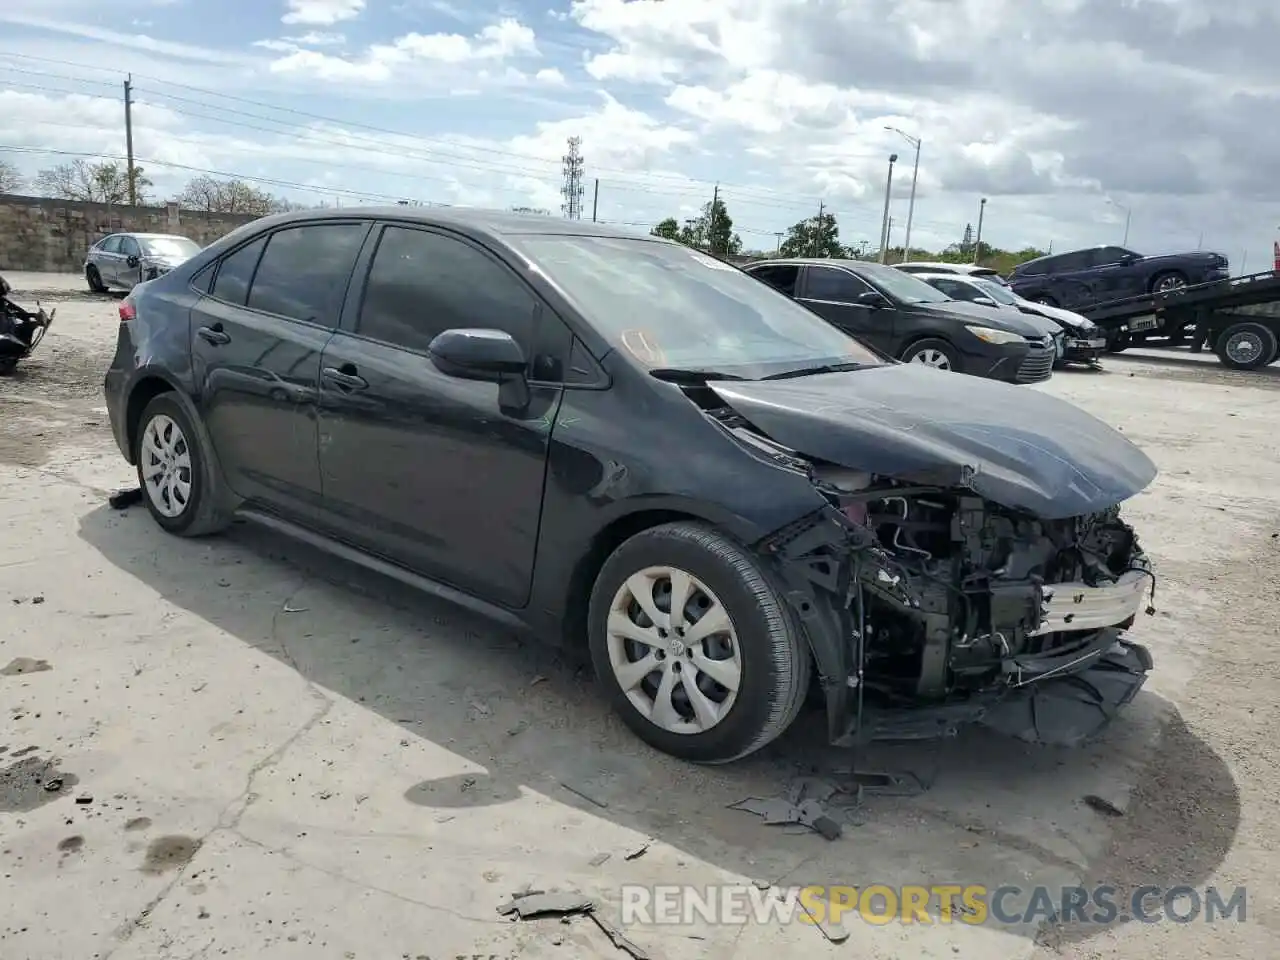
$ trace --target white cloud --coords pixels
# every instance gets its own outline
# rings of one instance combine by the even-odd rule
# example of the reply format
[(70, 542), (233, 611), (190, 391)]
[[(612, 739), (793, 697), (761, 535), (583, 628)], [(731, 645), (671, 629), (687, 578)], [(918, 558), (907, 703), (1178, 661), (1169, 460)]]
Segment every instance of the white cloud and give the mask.
[(284, 24), (327, 26), (357, 18), (364, 10), (366, 6), (365, 0), (288, 0), (288, 10), (281, 19)]
[(553, 68), (544, 68), (537, 71), (534, 78), (538, 82), (554, 86), (565, 86), (567, 81), (564, 75), (559, 69)]

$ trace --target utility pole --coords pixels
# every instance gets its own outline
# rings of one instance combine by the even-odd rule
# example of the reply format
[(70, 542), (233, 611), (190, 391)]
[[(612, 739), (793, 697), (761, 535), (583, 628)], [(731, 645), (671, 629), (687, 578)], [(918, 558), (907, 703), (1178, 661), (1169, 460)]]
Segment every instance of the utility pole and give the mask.
[[(891, 216), (888, 218), (886, 241), (886, 251), (891, 250), (892, 236), (892, 231), (895, 218)], [(885, 262), (887, 263), (887, 253)]]
[(775, 255), (780, 255), (780, 248), (782, 239), (784, 235), (784, 232), (775, 232), (775, 237), (777, 238), (777, 242), (775, 250)]
[(819, 239), (822, 228), (825, 206), (824, 201), (820, 201), (819, 209), (817, 217), (815, 221), (815, 229), (813, 235), (813, 256), (817, 257), (820, 252), (820, 243)]
[(597, 223), (598, 200), (600, 183), (599, 178), (595, 178), (594, 185), (592, 215), (592, 221)]
[(580, 221), (582, 211), (584, 159), (580, 153), (581, 139), (575, 136), (568, 139), (568, 151), (563, 158), (563, 169), (564, 181), (561, 191), (563, 199), (562, 212), (567, 219)]
[(132, 91), (131, 74), (129, 74), (123, 84), (126, 131), (127, 169), (129, 196), (131, 206), (137, 206), (137, 180), (134, 156), (132, 117), (131, 113), (132, 103)]
[(899, 156), (894, 152), (889, 158), (888, 171), (886, 185), (880, 242), (880, 263), (885, 264), (887, 260), (887, 247), (890, 201), (894, 166)]
[(983, 223), (987, 198), (983, 197), (980, 201), (980, 207), (974, 251), (974, 258), (973, 262), (976, 266), (980, 261)]

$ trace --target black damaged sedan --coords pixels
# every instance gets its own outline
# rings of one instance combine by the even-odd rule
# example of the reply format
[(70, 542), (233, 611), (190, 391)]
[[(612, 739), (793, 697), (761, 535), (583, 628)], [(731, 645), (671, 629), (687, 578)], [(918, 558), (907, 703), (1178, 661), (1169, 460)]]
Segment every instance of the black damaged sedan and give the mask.
[(1152, 665), (1145, 648), (1124, 638), (1155, 579), (1118, 505), (1154, 480), (1154, 464), (1122, 435), (1071, 405), (1034, 391), (886, 360), (784, 295), (720, 261), (676, 244), (585, 223), (509, 215), (396, 207), (282, 214), (240, 228), (164, 276), (139, 286), (121, 303), (118, 347), (104, 385), (113, 431), (158, 526), (182, 537), (210, 534), (243, 517), (530, 632), (590, 652), (606, 694), (635, 733), (659, 749), (696, 762), (727, 762), (761, 748), (787, 729), (809, 696), (823, 701), (830, 741), (944, 735), (971, 721), (1048, 743), (1079, 743), (1136, 694)]

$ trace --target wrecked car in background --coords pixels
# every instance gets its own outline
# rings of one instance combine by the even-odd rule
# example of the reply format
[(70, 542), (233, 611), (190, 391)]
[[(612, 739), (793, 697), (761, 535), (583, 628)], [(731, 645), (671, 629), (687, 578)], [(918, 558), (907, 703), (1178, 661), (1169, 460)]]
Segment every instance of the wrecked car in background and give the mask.
[(163, 275), (201, 251), (200, 245), (185, 237), (175, 235), (136, 233), (117, 233), (101, 239), (90, 248), (86, 256), (84, 268), (86, 282), (92, 292), (103, 293), (113, 289), (130, 290), (136, 285)]
[(391, 208), (281, 214), (241, 228), (121, 302), (118, 348), (104, 385), (113, 431), (158, 525), (176, 535), (213, 534), (240, 516), (557, 642), (587, 647), (610, 701), (635, 733), (658, 749), (695, 762), (728, 762), (762, 748), (788, 728), (815, 687), (824, 699), (830, 741), (944, 735), (973, 720), (1046, 743), (1079, 743), (1135, 696), (1152, 665), (1146, 650), (1123, 635), (1146, 605), (1154, 574), (1118, 505), (1153, 481), (1154, 464), (1120, 433), (1069, 404), (1035, 391), (889, 360), (768, 285), (719, 260), (677, 244), (596, 224), (479, 211)]
[(19, 362), (31, 354), (43, 338), (53, 321), (57, 309), (47, 312), (37, 303), (34, 311), (28, 310), (9, 297), (12, 289), (5, 277), (0, 276), (0, 375), (7, 375), (13, 372)]

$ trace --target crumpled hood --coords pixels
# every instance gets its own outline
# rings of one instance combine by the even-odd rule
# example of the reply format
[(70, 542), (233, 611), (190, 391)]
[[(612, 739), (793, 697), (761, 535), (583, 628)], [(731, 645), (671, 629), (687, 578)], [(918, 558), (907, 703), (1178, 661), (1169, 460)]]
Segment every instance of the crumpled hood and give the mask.
[(907, 363), (863, 370), (770, 381), (711, 381), (706, 385), (735, 410), (776, 441), (803, 454), (853, 469), (909, 482), (954, 483), (1006, 507), (1022, 509), (1046, 519), (1060, 519), (1104, 510), (1147, 488), (1158, 469), (1144, 453), (1119, 432), (1070, 403), (1032, 389)]
[(1045, 317), (1072, 330), (1079, 330), (1092, 334), (1098, 330), (1097, 326), (1092, 321), (1080, 314), (1058, 307), (1042, 304), (1019, 297), (1019, 308), (1026, 311)]

